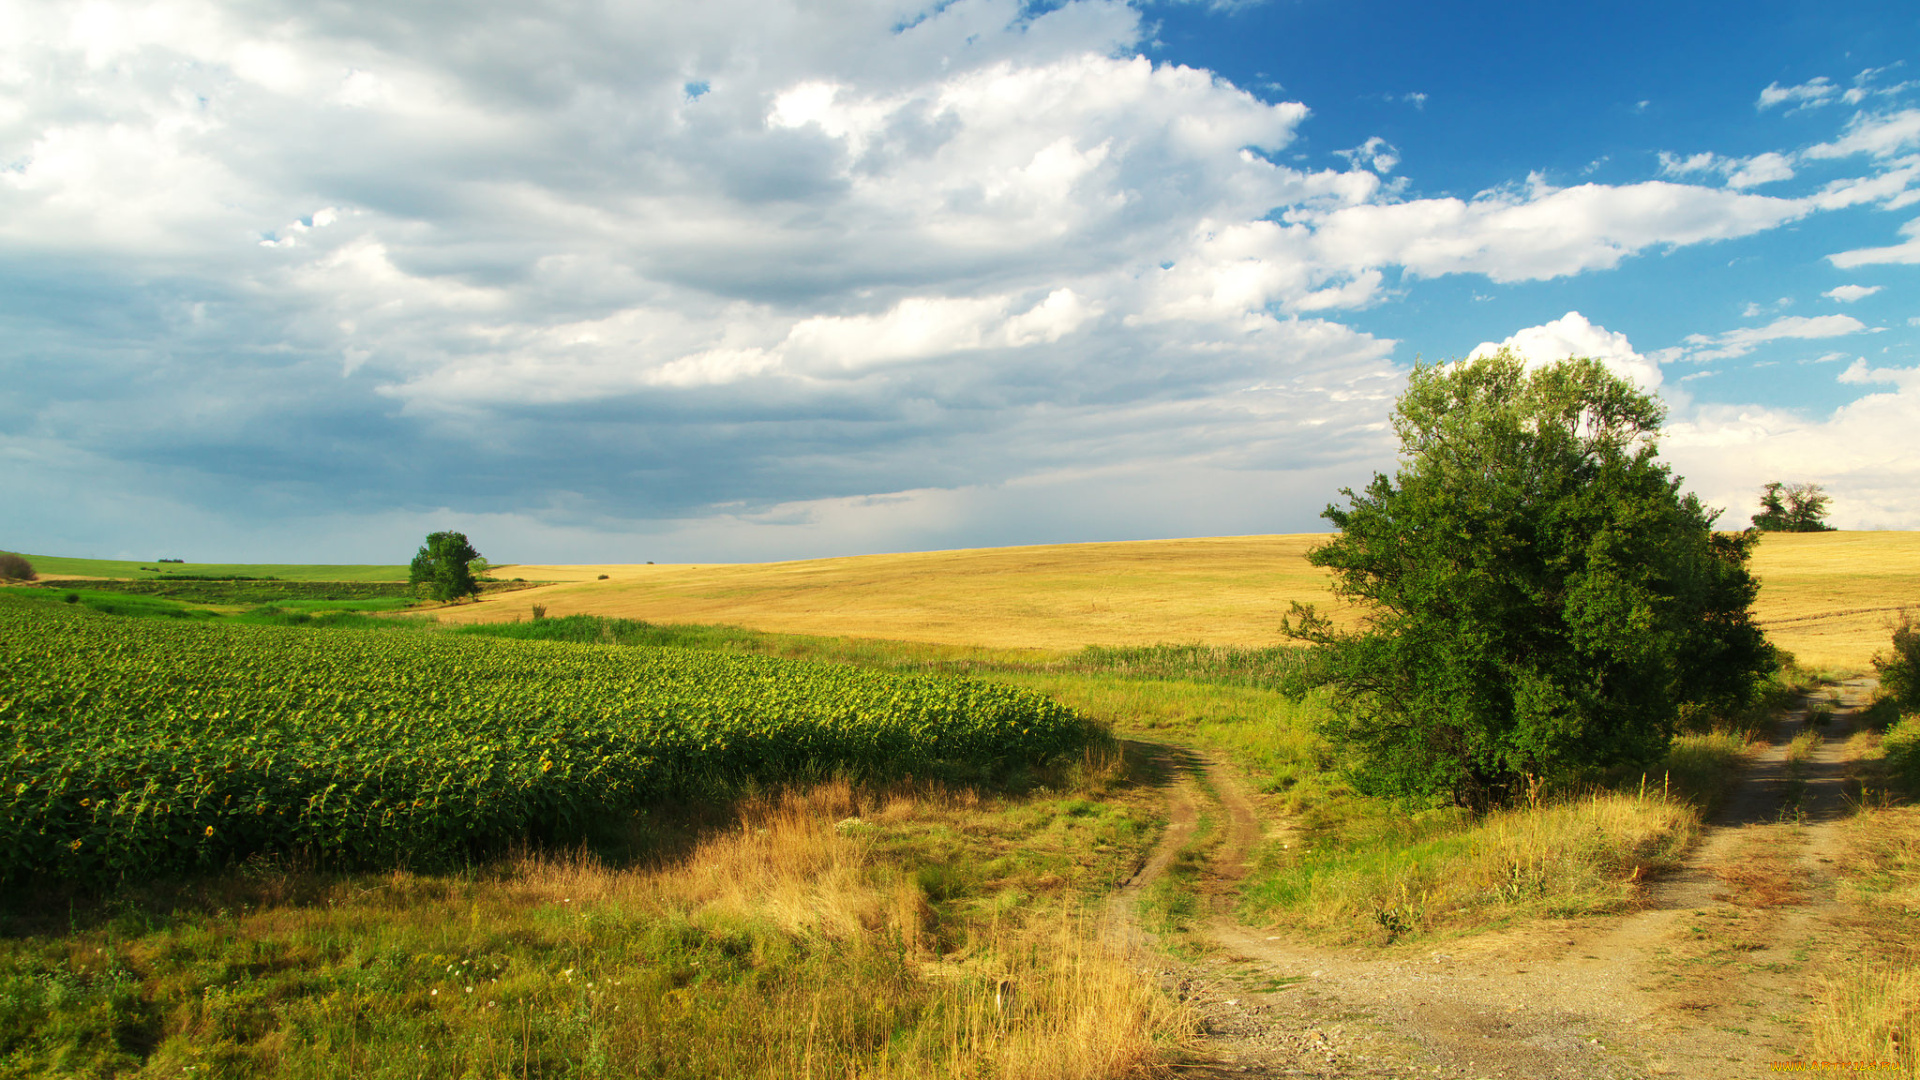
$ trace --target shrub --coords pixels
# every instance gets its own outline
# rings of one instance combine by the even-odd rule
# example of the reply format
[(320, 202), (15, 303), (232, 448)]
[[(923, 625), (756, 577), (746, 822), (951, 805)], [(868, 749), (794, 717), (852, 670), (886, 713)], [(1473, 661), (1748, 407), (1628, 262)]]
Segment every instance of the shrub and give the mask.
[(1901, 622), (1893, 631), (1890, 651), (1875, 655), (1873, 662), (1878, 673), (1882, 692), (1902, 711), (1920, 711), (1920, 626), (1915, 625), (1911, 613), (1902, 611)]
[(1322, 514), (1340, 530), (1307, 560), (1331, 571), (1333, 592), (1369, 611), (1364, 630), (1349, 631), (1299, 604), (1282, 632), (1318, 646), (1318, 656), (1285, 685), (1296, 698), (1317, 684), (1332, 688), (1332, 714), (1320, 730), (1350, 756), (1350, 778), (1365, 793), (1451, 801), (1478, 809), (1531, 791), (1539, 781), (1568, 781), (1613, 766), (1651, 768), (1681, 726), (1743, 711), (1776, 661), (1750, 611), (1758, 586), (1746, 566), (1758, 533), (1716, 534), (1713, 511), (1683, 491), (1653, 445), (1665, 408), (1591, 359), (1574, 359), (1536, 370), (1505, 350), (1493, 356), (1449, 366), (1416, 366), (1392, 419), (1401, 440), (1402, 467)]
[(13, 581), (32, 581), (38, 578), (29, 561), (21, 555), (10, 553), (0, 553), (0, 580)]
[(1892, 727), (1883, 735), (1881, 744), (1885, 753), (1885, 759), (1888, 769), (1904, 785), (1910, 788), (1920, 787), (1920, 716), (1908, 716)]

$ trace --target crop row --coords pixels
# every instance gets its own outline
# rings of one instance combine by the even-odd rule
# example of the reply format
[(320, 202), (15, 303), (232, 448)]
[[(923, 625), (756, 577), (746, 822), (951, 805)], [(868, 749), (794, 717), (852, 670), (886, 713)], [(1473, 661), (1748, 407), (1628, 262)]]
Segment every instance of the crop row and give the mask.
[(1072, 711), (1032, 692), (965, 679), (900, 676), (831, 665), (681, 650), (508, 641), (435, 633), (388, 633), (126, 620), (0, 596), (0, 881), (46, 876), (92, 881), (226, 864), (257, 852), (303, 851), (332, 864), (438, 863), (518, 840), (579, 836), (597, 822), (659, 802), (832, 773), (878, 778), (1042, 761), (1083, 747), (1092, 729)]

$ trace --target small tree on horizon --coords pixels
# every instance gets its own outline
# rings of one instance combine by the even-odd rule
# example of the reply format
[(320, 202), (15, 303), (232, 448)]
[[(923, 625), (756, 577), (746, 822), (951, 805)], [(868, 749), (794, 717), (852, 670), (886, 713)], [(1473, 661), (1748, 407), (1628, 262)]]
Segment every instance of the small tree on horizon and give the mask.
[(431, 598), (443, 602), (449, 602), (478, 593), (479, 587), (469, 567), (480, 556), (462, 532), (443, 531), (430, 534), (411, 562), (409, 584), (418, 589), (424, 584)]
[(37, 579), (37, 575), (30, 563), (25, 557), (14, 553), (0, 552), (0, 580), (13, 581), (32, 581)]
[(1836, 531), (1825, 519), (1831, 500), (1819, 484), (1807, 483), (1788, 485), (1774, 480), (1764, 486), (1760, 496), (1761, 512), (1751, 518), (1752, 526), (1762, 531), (1801, 532)]

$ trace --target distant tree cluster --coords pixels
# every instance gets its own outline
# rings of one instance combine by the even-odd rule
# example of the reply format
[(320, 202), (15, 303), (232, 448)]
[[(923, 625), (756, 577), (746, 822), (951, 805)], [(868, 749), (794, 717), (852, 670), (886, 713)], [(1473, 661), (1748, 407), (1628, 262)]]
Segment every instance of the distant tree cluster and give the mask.
[(1752, 526), (1762, 531), (1799, 532), (1833, 531), (1833, 527), (1824, 521), (1831, 501), (1819, 485), (1809, 483), (1788, 485), (1775, 481), (1766, 484), (1760, 496), (1761, 512), (1751, 517)]

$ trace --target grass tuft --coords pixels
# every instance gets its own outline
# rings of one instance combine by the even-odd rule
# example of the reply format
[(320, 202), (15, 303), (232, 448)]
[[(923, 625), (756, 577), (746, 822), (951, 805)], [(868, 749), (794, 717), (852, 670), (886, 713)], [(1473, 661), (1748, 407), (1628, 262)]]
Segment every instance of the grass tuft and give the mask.
[(1407, 936), (1467, 929), (1518, 917), (1567, 916), (1624, 909), (1638, 897), (1640, 882), (1651, 872), (1675, 864), (1697, 830), (1697, 811), (1683, 799), (1654, 790), (1643, 793), (1600, 791), (1548, 801), (1536, 807), (1498, 810), (1477, 818), (1462, 810), (1432, 810), (1406, 817), (1375, 806), (1371, 813), (1351, 819), (1334, 834), (1323, 832), (1274, 853), (1246, 893), (1247, 914), (1300, 927), (1339, 941), (1389, 943)]
[(1920, 808), (1879, 804), (1863, 803), (1844, 829), (1842, 897), (1851, 902), (1876, 955), (1848, 963), (1822, 977), (1808, 1018), (1807, 1055), (1822, 1060), (1892, 1063), (1901, 1075), (1920, 1075), (1920, 936), (1912, 924), (1920, 909)]

